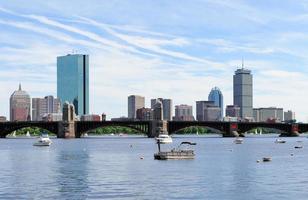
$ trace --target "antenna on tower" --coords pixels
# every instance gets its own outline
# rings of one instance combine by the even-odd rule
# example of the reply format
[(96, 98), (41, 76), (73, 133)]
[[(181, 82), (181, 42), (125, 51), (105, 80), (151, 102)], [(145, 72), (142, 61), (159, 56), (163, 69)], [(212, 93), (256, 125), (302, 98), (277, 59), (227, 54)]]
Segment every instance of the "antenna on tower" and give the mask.
[(244, 60), (242, 56), (242, 69), (244, 69)]

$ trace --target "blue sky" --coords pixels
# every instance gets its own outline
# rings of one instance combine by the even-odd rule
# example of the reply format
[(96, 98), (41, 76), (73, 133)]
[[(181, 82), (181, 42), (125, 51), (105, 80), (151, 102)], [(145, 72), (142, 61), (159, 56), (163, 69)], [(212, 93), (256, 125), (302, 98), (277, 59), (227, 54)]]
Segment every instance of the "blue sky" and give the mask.
[(306, 103), (308, 83), (308, 0), (271, 0), (263, 1), (219, 0), (154, 0), (106, 0), (72, 1), (11, 0), (0, 2), (0, 93), (0, 115), (9, 115), (9, 98), (12, 92), (18, 88), (18, 83), (22, 82), (22, 87), (30, 93), (32, 98), (51, 94), (56, 95), (56, 57), (73, 52), (90, 54), (90, 112), (95, 113), (107, 113), (108, 118), (127, 115), (127, 95), (132, 94), (145, 95), (148, 107), (151, 98), (158, 97), (172, 98), (175, 104), (189, 104), (195, 106), (195, 100), (206, 100), (211, 88), (217, 86), (222, 90), (225, 104), (232, 104), (232, 76), (237, 67), (241, 65), (242, 56), (245, 61), (245, 67), (252, 70), (254, 77), (254, 107), (264, 107), (275, 106), (293, 110), (300, 121), (308, 122), (308, 107)]

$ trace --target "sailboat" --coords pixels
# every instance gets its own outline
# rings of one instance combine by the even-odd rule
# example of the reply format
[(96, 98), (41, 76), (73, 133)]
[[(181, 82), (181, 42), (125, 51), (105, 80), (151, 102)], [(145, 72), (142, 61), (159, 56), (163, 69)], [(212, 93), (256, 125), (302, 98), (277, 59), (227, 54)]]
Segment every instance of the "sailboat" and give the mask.
[(255, 134), (258, 135), (262, 135), (262, 129), (260, 129), (259, 133), (257, 128), (256, 130), (255, 128)]
[(16, 131), (14, 131), (12, 135), (12, 137), (16, 137)]
[(30, 132), (29, 134), (29, 130), (28, 132), (27, 130), (26, 137), (31, 137)]

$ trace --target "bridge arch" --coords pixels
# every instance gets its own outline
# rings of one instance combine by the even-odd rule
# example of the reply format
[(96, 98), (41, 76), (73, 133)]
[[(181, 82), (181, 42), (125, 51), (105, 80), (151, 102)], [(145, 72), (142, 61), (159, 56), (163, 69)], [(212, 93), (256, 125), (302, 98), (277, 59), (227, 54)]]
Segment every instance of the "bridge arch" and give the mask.
[(277, 123), (268, 123), (252, 122), (250, 123), (238, 123), (238, 130), (240, 133), (244, 133), (257, 128), (266, 128), (273, 129), (279, 131), (281, 131), (281, 133), (288, 133), (292, 132), (292, 128), (291, 124)]
[(181, 122), (183, 121), (170, 121), (169, 124), (168, 130), (169, 134), (173, 134), (185, 128), (192, 127), (203, 127), (212, 129), (223, 134), (228, 132), (230, 128), (230, 124), (228, 123), (219, 122), (215, 122), (189, 121)]
[(76, 129), (76, 137), (78, 138), (83, 134), (84, 134), (89, 131), (94, 130), (98, 128), (113, 127), (124, 127), (132, 129), (149, 136), (150, 124), (150, 122), (139, 122), (131, 121), (133, 122), (115, 121), (100, 121), (96, 122), (92, 121), (79, 121), (81, 122), (77, 122)]
[(58, 123), (56, 122), (3, 122), (5, 123), (0, 123), (0, 137), (3, 138), (4, 138), (9, 134), (17, 130), (24, 128), (31, 127), (29, 128), (34, 128), (34, 127), (43, 129), (47, 130), (52, 133), (58, 136)]
[[(222, 131), (216, 128), (213, 128), (208, 126), (192, 125), (194, 126), (190, 126), (179, 129), (176, 131), (168, 134), (171, 134), (169, 135), (174, 134), (184, 134), (180, 132), (183, 131), (187, 129), (196, 129), (194, 130), (198, 129), (197, 130), (201, 128), (212, 131), (210, 133), (218, 134), (222, 134)], [(199, 130), (198, 133), (200, 134)], [(204, 133), (207, 134), (209, 133)], [(193, 132), (192, 134), (194, 134)], [(201, 134), (203, 134), (202, 132)]]

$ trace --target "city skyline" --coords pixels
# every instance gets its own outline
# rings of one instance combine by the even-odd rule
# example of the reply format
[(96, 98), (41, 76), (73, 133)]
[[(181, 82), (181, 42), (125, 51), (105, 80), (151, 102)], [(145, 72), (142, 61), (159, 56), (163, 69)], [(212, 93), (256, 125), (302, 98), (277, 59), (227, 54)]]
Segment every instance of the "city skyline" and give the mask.
[[(2, 3), (0, 9), (2, 34), (1, 41), (1, 79), (2, 89), (0, 115), (9, 116), (9, 96), (16, 88), (16, 84), (21, 82), (24, 89), (34, 96), (56, 95), (56, 57), (70, 53), (74, 49), (91, 56), (90, 63), (90, 90), (90, 113), (109, 113), (108, 118), (126, 115), (126, 99), (129, 94), (140, 94), (149, 99), (159, 97), (172, 98), (174, 105), (184, 104), (193, 105), (195, 110), (195, 100), (206, 99), (208, 93), (212, 87), (217, 86), (223, 91), (225, 105), (233, 104), (232, 97), (232, 75), (241, 62), (241, 57), (245, 58), (245, 67), (251, 70), (254, 76), (254, 107), (282, 107), (286, 110), (290, 109), (295, 112), (299, 121), (307, 122), (308, 110), (305, 106), (305, 99), (306, 93), (300, 89), (307, 86), (306, 80), (307, 76), (305, 67), (308, 63), (301, 48), (287, 45), (286, 39), (296, 44), (303, 43), (304, 34), (299, 32), (295, 24), (292, 30), (284, 27), (285, 34), (277, 32), (277, 26), (271, 26), (278, 22), (293, 22), (304, 23), (305, 8), (300, 9), (294, 5), (291, 9), (287, 9), (289, 3), (296, 4), (290, 1), (282, 2), (282, 13), (287, 13), (286, 17), (279, 19), (267, 9), (263, 10), (257, 4), (234, 1), (230, 4), (226, 1), (221, 2), (205, 1), (209, 6), (202, 7), (210, 10), (211, 6), (218, 10), (229, 10), (229, 16), (241, 20), (228, 24), (222, 23), (226, 16), (219, 18), (216, 25), (207, 20), (216, 14), (209, 14), (204, 17), (204, 22), (195, 19), (197, 15), (202, 13), (200, 9), (186, 21), (184, 17), (191, 13), (198, 4), (184, 6), (189, 11), (185, 12), (176, 6), (173, 8), (178, 17), (171, 18), (166, 12), (161, 15), (171, 20), (166, 20), (163, 28), (151, 20), (140, 21), (134, 22), (132, 12), (128, 12), (127, 20), (122, 18), (114, 20), (112, 11), (108, 12), (100, 19), (99, 15), (104, 12), (83, 12), (72, 5), (76, 15), (71, 16), (66, 8), (59, 8), (60, 3), (56, 1), (50, 4), (39, 3), (40, 11), (35, 6), (22, 10), (13, 0), (9, 3)], [(139, 5), (132, 8), (139, 13), (155, 15), (148, 7), (163, 8), (158, 2), (150, 6)], [(116, 8), (114, 4), (110, 3), (108, 8), (117, 12), (121, 8)], [(261, 32), (252, 40), (256, 27)], [(167, 10), (175, 4), (166, 3)], [(193, 17), (196, 21), (192, 24), (187, 23)], [(172, 30), (174, 22), (177, 26), (177, 30)], [(273, 33), (263, 30), (270, 27)], [(269, 39), (264, 39), (264, 34), (269, 35)], [(241, 30), (231, 31), (241, 26)], [(248, 22), (253, 23), (255, 28), (250, 26)], [(236, 14), (237, 9), (244, 11)], [(301, 26), (301, 32), (307, 31)], [(243, 39), (236, 39), (244, 34)], [(150, 107), (147, 100), (145, 107)], [(248, 16), (243, 16), (248, 13), (254, 13)], [(196, 28), (199, 22), (201, 29)], [(48, 11), (50, 7), (54, 14)], [(211, 25), (211, 30), (205, 27)], [(295, 34), (299, 39), (294, 38)], [(181, 23), (183, 28), (179, 27)]]

